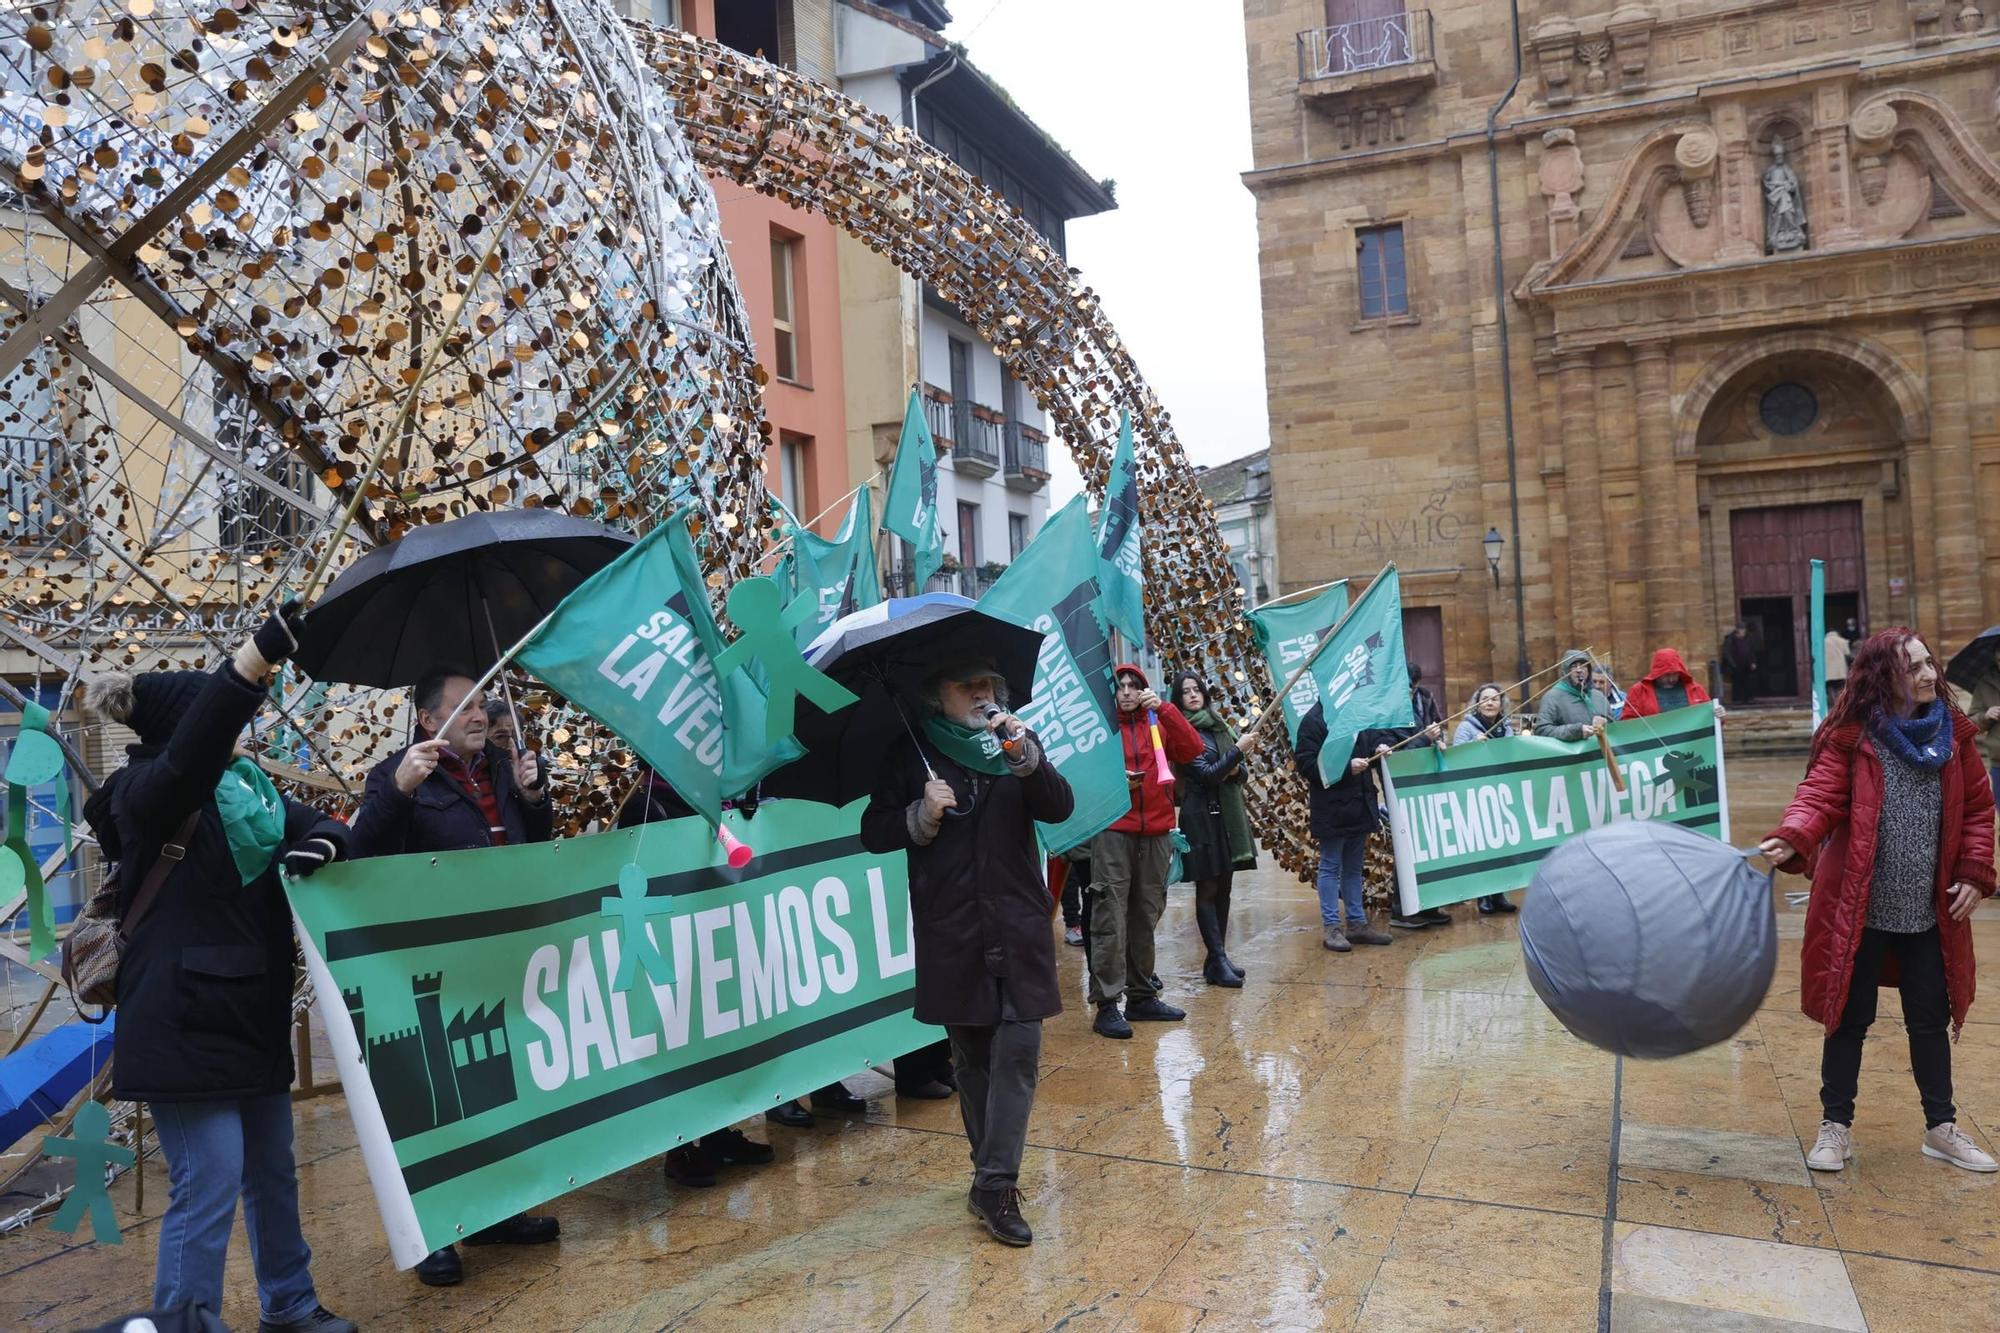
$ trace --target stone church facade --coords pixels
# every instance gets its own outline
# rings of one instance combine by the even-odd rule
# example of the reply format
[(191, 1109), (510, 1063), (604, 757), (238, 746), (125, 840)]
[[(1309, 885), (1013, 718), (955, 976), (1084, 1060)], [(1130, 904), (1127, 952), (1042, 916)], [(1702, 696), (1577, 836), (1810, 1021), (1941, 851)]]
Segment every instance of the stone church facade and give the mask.
[(1244, 176), (1258, 203), (1279, 566), (1288, 589), (1399, 565), (1411, 641), (1440, 641), (1448, 708), (1484, 679), (1512, 680), (1572, 645), (1592, 647), (1629, 681), (1663, 644), (1707, 664), (1732, 621), (1744, 620), (1760, 643), (1759, 697), (1796, 700), (1807, 689), (1807, 560), (1826, 560), (1830, 620), (1919, 626), (1945, 654), (2000, 616), (2000, 7), (1992, 0), (1664, 0), (1617, 5), (1521, 0), (1518, 38), (1505, 3), (1441, 0), (1421, 11), (1394, 0), (1245, 0), (1255, 167)]

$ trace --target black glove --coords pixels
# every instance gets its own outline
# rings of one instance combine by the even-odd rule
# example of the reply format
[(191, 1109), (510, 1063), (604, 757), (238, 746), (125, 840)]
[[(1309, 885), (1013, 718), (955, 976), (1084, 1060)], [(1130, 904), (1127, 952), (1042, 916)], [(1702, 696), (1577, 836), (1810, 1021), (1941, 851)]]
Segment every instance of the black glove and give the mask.
[(268, 664), (275, 666), (287, 660), (297, 651), (304, 626), (305, 614), (298, 599), (289, 599), (253, 634), (253, 643), (258, 653)]
[(323, 837), (310, 837), (287, 850), (282, 858), (284, 872), (288, 877), (298, 879), (309, 877), (318, 869), (338, 858), (338, 848), (329, 840)]

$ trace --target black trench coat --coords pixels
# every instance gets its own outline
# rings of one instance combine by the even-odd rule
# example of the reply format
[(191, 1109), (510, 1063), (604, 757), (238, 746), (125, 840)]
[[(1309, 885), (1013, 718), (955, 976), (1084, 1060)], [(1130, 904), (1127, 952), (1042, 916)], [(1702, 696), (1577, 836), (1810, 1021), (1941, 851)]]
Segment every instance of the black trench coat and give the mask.
[(1189, 851), (1182, 856), (1183, 879), (1190, 880), (1214, 878), (1233, 873), (1237, 868), (1229, 842), (1222, 805), (1223, 787), (1235, 765), (1223, 767), (1224, 753), (1213, 733), (1196, 729), (1204, 744), (1203, 754), (1177, 768), (1183, 792), (1178, 825), (1189, 841)]
[(347, 826), (286, 798), (284, 840), (270, 867), (247, 885), (240, 880), (213, 797), (238, 736), (267, 696), (226, 665), (219, 667), (180, 720), (167, 744), (128, 746), (128, 763), (108, 777), (84, 808), (105, 857), (120, 860), (121, 913), (128, 909), (150, 866), (191, 810), (201, 809), (181, 863), (169, 874), (119, 962), (113, 1096), (124, 1100), (166, 1102), (245, 1098), (286, 1092), (295, 1076), (290, 1035), (295, 952), (292, 921), (277, 869), (285, 847), (319, 836), (345, 851)]
[(1033, 822), (1058, 822), (1073, 813), (1073, 791), (1045, 757), (1029, 777), (970, 773), (927, 745), (926, 752), (938, 775), (952, 785), (959, 808), (948, 812), (933, 843), (916, 846), (909, 828), (908, 807), (921, 798), (927, 777), (913, 743), (902, 739), (890, 752), (860, 826), (863, 845), (877, 854), (906, 849), (916, 957), (915, 1018), (921, 1022), (944, 1025), (995, 1025), (1005, 1018), (1027, 1021), (1052, 1017), (1063, 1011), (1055, 966), (1052, 905)]

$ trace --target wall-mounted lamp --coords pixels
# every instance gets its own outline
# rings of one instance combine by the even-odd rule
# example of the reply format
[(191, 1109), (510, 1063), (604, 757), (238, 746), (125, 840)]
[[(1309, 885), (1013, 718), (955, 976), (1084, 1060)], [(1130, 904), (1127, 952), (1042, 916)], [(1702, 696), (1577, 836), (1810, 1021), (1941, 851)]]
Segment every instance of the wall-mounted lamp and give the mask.
[(1504, 539), (1495, 527), (1490, 527), (1488, 532), (1482, 540), (1482, 546), (1493, 577), (1495, 589), (1500, 588), (1500, 565)]

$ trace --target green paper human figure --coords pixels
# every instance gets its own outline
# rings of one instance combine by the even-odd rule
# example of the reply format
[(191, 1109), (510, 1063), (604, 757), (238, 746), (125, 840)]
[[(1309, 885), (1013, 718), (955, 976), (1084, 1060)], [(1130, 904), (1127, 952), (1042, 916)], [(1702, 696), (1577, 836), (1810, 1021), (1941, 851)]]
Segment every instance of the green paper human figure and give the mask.
[(657, 910), (647, 899), (648, 878), (636, 864), (628, 864), (619, 870), (618, 895), (601, 898), (601, 914), (618, 923), (620, 935), (620, 958), (613, 984), (614, 990), (623, 991), (631, 986), (636, 962), (655, 985), (672, 985), (674, 980), (670, 963), (660, 952), (647, 926), (647, 918)]
[(766, 744), (776, 746), (794, 733), (797, 699), (802, 696), (827, 713), (856, 703), (856, 696), (806, 662), (795, 643), (793, 631), (818, 611), (817, 591), (808, 589), (786, 606), (782, 589), (774, 579), (762, 576), (739, 581), (731, 588), (725, 607), (740, 632), (738, 639), (713, 660), (718, 679), (754, 658), (764, 671), (767, 685)]
[(50, 1222), (52, 1232), (75, 1233), (88, 1212), (97, 1244), (122, 1245), (122, 1237), (104, 1179), (107, 1164), (132, 1165), (136, 1158), (132, 1149), (109, 1142), (110, 1114), (103, 1104), (90, 1100), (79, 1109), (74, 1122), (75, 1139), (44, 1137), (41, 1153), (52, 1159), (70, 1158), (76, 1161), (76, 1181), (66, 1200)]

